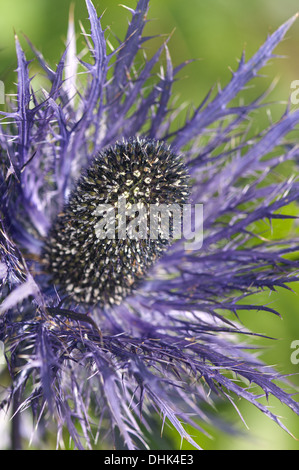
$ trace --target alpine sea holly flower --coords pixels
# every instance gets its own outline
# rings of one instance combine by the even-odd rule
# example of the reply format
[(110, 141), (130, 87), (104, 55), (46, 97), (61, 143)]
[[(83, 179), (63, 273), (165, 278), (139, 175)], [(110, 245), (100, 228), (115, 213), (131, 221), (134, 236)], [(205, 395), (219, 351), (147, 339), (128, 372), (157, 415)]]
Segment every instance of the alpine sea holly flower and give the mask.
[[(280, 164), (297, 160), (298, 150), (289, 133), (299, 123), (299, 111), (286, 110), (284, 115), (258, 135), (249, 136), (243, 125), (263, 103), (264, 96), (252, 103), (238, 106), (229, 105), (273, 56), (273, 51), (295, 20), (291, 18), (269, 37), (254, 56), (246, 62), (244, 55), (227, 86), (214, 95), (210, 93), (180, 128), (172, 129), (177, 112), (171, 108), (172, 86), (182, 66), (173, 67), (166, 42), (137, 71), (136, 58), (147, 37), (142, 36), (150, 0), (139, 0), (124, 39), (116, 49), (109, 53), (100, 21), (91, 0), (86, 0), (90, 23), (90, 35), (85, 35), (89, 58), (74, 54), (76, 46), (70, 23), (68, 44), (55, 70), (51, 69), (42, 55), (29, 43), (49, 82), (42, 96), (32, 89), (29, 64), (17, 37), (18, 80), (17, 99), (3, 115), (0, 130), (1, 160), (0, 170), (1, 214), (1, 274), (0, 339), (4, 344), (12, 385), (3, 398), (2, 407), (14, 406), (15, 417), (30, 408), (37, 423), (57, 425), (57, 446), (64, 447), (62, 430), (66, 427), (76, 448), (91, 448), (97, 439), (120, 439), (127, 449), (145, 448), (153, 410), (158, 412), (174, 426), (183, 438), (197, 446), (185, 428), (185, 423), (201, 430), (200, 423), (214, 423), (208, 406), (224, 397), (233, 404), (236, 396), (248, 401), (285, 429), (283, 423), (262, 401), (260, 397), (272, 395), (299, 415), (299, 403), (275, 381), (283, 378), (248, 352), (243, 338), (252, 334), (239, 324), (237, 311), (247, 309), (277, 313), (271, 307), (245, 303), (248, 296), (266, 289), (273, 290), (297, 279), (298, 262), (290, 256), (297, 248), (294, 240), (270, 242), (259, 236), (257, 222), (287, 217), (279, 211), (299, 198), (299, 184), (289, 176), (277, 183), (271, 176)], [(168, 247), (163, 240), (97, 240), (94, 229), (101, 219), (96, 210), (98, 204), (110, 202), (127, 191), (129, 205), (141, 198), (146, 202), (185, 203), (190, 192), (190, 202), (204, 204), (204, 240), (202, 248), (187, 250), (184, 239), (175, 239)], [(165, 52), (165, 69), (153, 84), (152, 71)]]
[[(168, 210), (175, 204), (187, 202), (188, 192), (187, 175), (180, 161), (163, 142), (149, 140), (132, 139), (125, 143), (119, 143), (109, 148), (95, 160), (81, 180), (77, 184), (76, 188), (64, 210), (65, 214), (60, 214), (50, 233), (49, 239), (45, 245), (45, 267), (53, 276), (53, 281), (70, 292), (73, 300), (104, 306), (110, 304), (118, 303), (130, 294), (136, 285), (136, 281), (143, 278), (145, 273), (168, 245), (167, 234), (157, 234), (156, 240), (153, 238), (154, 232), (147, 219), (151, 206)], [(159, 227), (158, 213), (150, 219)], [(130, 217), (130, 224), (127, 228), (127, 217)], [(115, 232), (117, 215), (117, 237)]]

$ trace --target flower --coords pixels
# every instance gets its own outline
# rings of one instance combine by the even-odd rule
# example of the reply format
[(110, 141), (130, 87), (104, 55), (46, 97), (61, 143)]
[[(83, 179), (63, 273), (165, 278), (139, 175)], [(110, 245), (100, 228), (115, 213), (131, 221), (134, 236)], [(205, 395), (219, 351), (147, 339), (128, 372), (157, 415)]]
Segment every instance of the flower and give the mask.
[[(69, 42), (55, 70), (51, 69), (41, 54), (29, 43), (49, 82), (49, 89), (40, 96), (31, 87), (28, 62), (17, 37), (18, 80), (17, 99), (3, 115), (0, 130), (1, 159), (0, 174), (1, 208), (1, 266), (0, 340), (4, 343), (12, 385), (3, 398), (2, 407), (13, 405), (17, 416), (30, 408), (37, 423), (55, 424), (57, 428), (57, 446), (63, 447), (63, 430), (65, 425), (77, 449), (92, 448), (94, 441), (108, 432), (106, 439), (120, 438), (127, 449), (146, 448), (152, 410), (157, 411), (175, 427), (182, 438), (199, 447), (185, 429), (185, 423), (201, 429), (200, 423), (214, 423), (208, 406), (222, 397), (234, 404), (234, 397), (244, 398), (285, 429), (283, 423), (259, 398), (273, 395), (299, 415), (299, 404), (278, 382), (285, 378), (249, 353), (243, 339), (253, 334), (239, 324), (237, 312), (243, 309), (278, 313), (267, 305), (245, 304), (249, 295), (268, 289), (273, 290), (297, 279), (298, 262), (291, 256), (297, 249), (296, 240), (268, 241), (259, 236), (256, 226), (258, 221), (289, 218), (279, 211), (299, 198), (299, 186), (295, 179), (282, 177), (279, 183), (270, 177), (282, 162), (295, 162), (299, 151), (289, 132), (299, 123), (299, 111), (286, 111), (279, 121), (272, 124), (259, 135), (249, 136), (244, 124), (264, 103), (264, 96), (249, 104), (231, 106), (232, 101), (274, 55), (273, 51), (295, 20), (291, 18), (269, 37), (254, 56), (246, 62), (244, 54), (229, 83), (215, 94), (211, 92), (181, 127), (172, 130), (177, 111), (171, 109), (172, 85), (183, 65), (173, 68), (166, 41), (139, 71), (135, 66), (136, 56), (146, 38), (143, 33), (150, 0), (139, 0), (123, 42), (108, 55), (102, 26), (91, 0), (86, 0), (90, 23), (90, 36), (85, 37), (90, 57), (76, 56), (72, 20), (69, 29)], [(149, 247), (137, 241), (127, 257), (119, 253), (119, 244), (114, 242), (114, 258), (95, 247), (97, 241), (92, 230), (98, 220), (94, 203), (89, 206), (93, 189), (103, 191), (105, 202), (115, 186), (124, 160), (136, 161), (136, 147), (143, 160), (131, 171), (141, 183), (138, 192), (157, 189), (157, 181), (140, 177), (149, 156), (155, 158), (165, 185), (159, 192), (163, 201), (184, 203), (186, 186), (190, 178), (190, 202), (204, 204), (204, 238), (201, 248), (189, 249), (182, 238), (165, 247), (161, 240)], [(174, 191), (165, 174), (177, 178), (179, 155), (183, 158), (185, 169), (183, 187)], [(101, 276), (97, 285), (93, 284), (98, 267), (106, 264), (109, 274), (119, 268), (117, 283), (108, 276), (108, 292)], [(164, 52), (166, 57), (165, 69), (153, 84), (151, 73)], [(91, 234), (91, 243), (71, 244), (70, 239), (79, 234)], [(159, 151), (162, 147), (167, 163), (162, 165)], [(131, 189), (128, 170), (123, 184)], [(103, 178), (109, 174), (109, 192)]]
[[(188, 176), (179, 158), (162, 142), (150, 140), (142, 140), (137, 138), (108, 148), (96, 158), (83, 177), (76, 183), (76, 188), (65, 207), (64, 214), (59, 215), (50, 232), (44, 251), (45, 268), (52, 274), (54, 282), (71, 294), (72, 301), (104, 306), (119, 303), (132, 292), (138, 280), (142, 280), (148, 270), (169, 245), (168, 240), (158, 233), (159, 223), (159, 215), (156, 210), (157, 233), (150, 232), (147, 221), (148, 213), (152, 208), (152, 222), (154, 217), (153, 208), (161, 209), (164, 205), (168, 211), (172, 204), (178, 204), (179, 211), (188, 196)], [(126, 228), (128, 216), (131, 220), (130, 226)], [(139, 213), (136, 221), (134, 213)], [(120, 223), (116, 224), (116, 215)], [(118, 233), (116, 238), (116, 225)]]

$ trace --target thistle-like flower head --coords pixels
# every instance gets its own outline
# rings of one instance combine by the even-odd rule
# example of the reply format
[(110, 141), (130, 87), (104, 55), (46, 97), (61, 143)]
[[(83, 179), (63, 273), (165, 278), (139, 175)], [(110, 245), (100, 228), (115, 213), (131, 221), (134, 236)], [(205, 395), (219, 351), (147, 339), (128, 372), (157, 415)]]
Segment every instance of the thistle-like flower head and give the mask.
[[(131, 292), (137, 280), (143, 279), (147, 271), (162, 253), (168, 245), (167, 240), (157, 233), (156, 239), (152, 239), (147, 222), (147, 213), (149, 207), (176, 204), (182, 205), (188, 199), (188, 177), (180, 159), (162, 142), (135, 139), (120, 143), (107, 149), (97, 157), (79, 182), (63, 213), (59, 215), (46, 242), (45, 259), (48, 269), (53, 275), (53, 280), (59, 287), (63, 287), (74, 301), (104, 306), (110, 304), (118, 303)], [(140, 213), (143, 209), (145, 214), (140, 214), (141, 223), (127, 229), (126, 224), (127, 213), (131, 214), (131, 225), (134, 220), (135, 212)], [(116, 238), (116, 217), (118, 217), (118, 233)], [(99, 233), (104, 224), (106, 228), (103, 234)], [(123, 216), (120, 210), (122, 202), (124, 206)], [(120, 233), (122, 223), (126, 233)]]
[[(250, 334), (239, 322), (237, 312), (241, 310), (276, 311), (268, 306), (248, 304), (247, 297), (266, 289), (273, 290), (297, 279), (298, 262), (290, 254), (297, 250), (296, 240), (286, 239), (270, 242), (258, 235), (257, 222), (287, 217), (278, 211), (299, 198), (299, 184), (286, 171), (271, 177), (280, 164), (296, 161), (298, 149), (289, 132), (299, 123), (299, 111), (286, 110), (284, 115), (258, 135), (248, 135), (247, 123), (264, 101), (265, 95), (250, 104), (230, 105), (234, 99), (273, 56), (273, 51), (295, 20), (291, 18), (269, 37), (254, 56), (246, 62), (244, 54), (229, 83), (217, 92), (211, 92), (181, 127), (175, 127), (178, 110), (173, 108), (172, 86), (182, 66), (173, 67), (166, 41), (141, 67), (136, 65), (136, 56), (147, 38), (143, 34), (150, 0), (139, 0), (123, 41), (109, 54), (101, 22), (91, 0), (86, 0), (90, 23), (90, 35), (85, 33), (87, 54), (76, 54), (71, 22), (67, 47), (54, 71), (30, 42), (29, 44), (49, 83), (49, 87), (38, 93), (31, 87), (30, 65), (17, 37), (16, 46), (18, 65), (17, 102), (11, 101), (2, 116), (0, 128), (0, 243), (1, 265), (0, 339), (4, 344), (12, 386), (3, 396), (2, 407), (13, 405), (15, 417), (30, 409), (37, 423), (57, 428), (57, 446), (63, 447), (63, 431), (65, 426), (76, 448), (92, 448), (98, 438), (110, 444), (116, 436), (127, 449), (146, 448), (153, 410), (157, 411), (175, 427), (182, 437), (198, 447), (184, 427), (189, 424), (201, 430), (200, 423), (219, 424), (207, 406), (223, 398), (233, 402), (235, 396), (248, 401), (284, 428), (283, 422), (260, 400), (262, 396), (273, 395), (299, 415), (299, 405), (291, 394), (273, 381), (284, 378), (248, 352), (245, 337)], [(170, 225), (170, 236), (148, 237), (148, 227), (136, 226), (136, 217), (142, 209), (161, 204), (168, 209), (173, 205), (203, 205), (203, 243), (192, 248), (176, 235), (174, 220)], [(113, 236), (121, 218), (115, 208), (122, 198), (132, 237)], [(163, 72), (153, 80), (153, 69), (165, 58)], [(38, 426), (41, 436), (46, 426)], [(156, 215), (155, 222), (161, 222), (161, 215)], [(103, 230), (112, 236), (101, 237)]]

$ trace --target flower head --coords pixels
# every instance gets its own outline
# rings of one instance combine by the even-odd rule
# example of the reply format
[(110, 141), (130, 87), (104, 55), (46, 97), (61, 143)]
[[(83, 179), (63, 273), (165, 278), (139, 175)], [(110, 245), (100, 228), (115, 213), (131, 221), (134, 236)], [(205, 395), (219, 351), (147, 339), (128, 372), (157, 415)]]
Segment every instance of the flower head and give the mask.
[[(247, 295), (267, 289), (271, 290), (297, 279), (298, 262), (287, 256), (298, 248), (293, 240), (280, 240), (274, 243), (259, 237), (254, 224), (262, 220), (288, 217), (278, 211), (299, 198), (299, 184), (292, 178), (271, 179), (272, 171), (285, 161), (295, 161), (299, 150), (288, 134), (299, 123), (299, 111), (287, 110), (278, 122), (272, 124), (261, 134), (249, 137), (243, 125), (263, 103), (264, 96), (247, 105), (233, 106), (229, 104), (273, 55), (273, 51), (295, 20), (291, 18), (269, 37), (256, 54), (247, 62), (243, 56), (229, 83), (213, 96), (211, 92), (183, 126), (172, 130), (176, 113), (170, 105), (174, 80), (181, 67), (173, 68), (166, 42), (137, 72), (135, 65), (136, 55), (147, 38), (142, 36), (150, 0), (138, 0), (123, 43), (109, 55), (101, 24), (91, 0), (86, 0), (90, 23), (90, 37), (85, 36), (90, 58), (84, 60), (74, 55), (75, 41), (69, 33), (69, 42), (55, 70), (51, 69), (41, 54), (30, 45), (49, 82), (49, 87), (41, 96), (32, 89), (28, 62), (17, 38), (18, 79), (17, 100), (3, 116), (0, 129), (1, 161), (0, 169), (1, 265), (0, 341), (4, 341), (12, 385), (3, 400), (2, 407), (17, 401), (17, 414), (30, 407), (37, 422), (57, 423), (57, 446), (63, 446), (62, 431), (65, 425), (76, 447), (91, 448), (95, 439), (108, 431), (112, 437), (119, 434), (128, 449), (147, 447), (146, 432), (153, 408), (163, 414), (186, 440), (197, 446), (184, 427), (188, 423), (200, 429), (199, 422), (212, 422), (212, 416), (206, 407), (213, 399), (242, 397), (283, 427), (282, 422), (259, 398), (272, 394), (299, 415), (299, 404), (273, 380), (284, 378), (247, 352), (243, 338), (250, 334), (238, 323), (237, 310), (252, 309), (277, 313), (268, 306), (246, 304)], [(99, 205), (108, 203), (111, 212), (120, 196), (125, 196), (126, 211), (133, 205), (202, 203), (204, 208), (202, 247), (191, 248), (173, 235), (174, 225), (170, 225), (171, 241), (159, 235), (153, 240), (140, 237), (100, 239), (95, 228), (103, 227), (103, 213), (99, 213)], [(154, 84), (150, 79), (154, 67), (161, 59), (162, 52), (166, 57), (165, 69)], [(86, 81), (80, 81), (82, 67)], [(235, 322), (230, 319), (230, 313), (236, 314)], [(259, 388), (247, 387), (248, 382)]]
[[(132, 139), (108, 148), (96, 158), (78, 183), (63, 213), (59, 215), (51, 230), (49, 238), (46, 242), (45, 259), (48, 270), (53, 274), (53, 282), (66, 289), (73, 300), (104, 306), (110, 304), (118, 303), (131, 292), (137, 281), (144, 278), (146, 272), (168, 246), (167, 239), (158, 234), (153, 240), (147, 222), (147, 209), (153, 206), (180, 204), (187, 201), (188, 191), (188, 177), (180, 160), (160, 141)], [(131, 215), (131, 226), (127, 227), (126, 220)], [(116, 217), (118, 217), (118, 236), (116, 236)], [(123, 215), (118, 204), (123, 204)], [(135, 211), (141, 220), (135, 220)]]

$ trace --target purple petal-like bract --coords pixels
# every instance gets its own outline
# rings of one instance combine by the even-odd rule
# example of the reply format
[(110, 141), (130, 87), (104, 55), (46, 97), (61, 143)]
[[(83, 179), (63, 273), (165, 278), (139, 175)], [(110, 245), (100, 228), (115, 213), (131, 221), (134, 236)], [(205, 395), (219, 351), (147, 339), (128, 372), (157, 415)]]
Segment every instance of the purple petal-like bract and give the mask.
[[(0, 319), (0, 341), (4, 342), (12, 385), (3, 399), (2, 406), (9, 406), (17, 398), (18, 413), (30, 408), (37, 422), (57, 425), (57, 446), (63, 446), (62, 431), (66, 426), (75, 446), (80, 449), (91, 448), (99, 437), (110, 443), (115, 435), (120, 435), (126, 449), (146, 448), (153, 408), (175, 427), (182, 437), (198, 447), (184, 427), (185, 422), (201, 430), (200, 423), (213, 423), (213, 415), (206, 406), (222, 397), (232, 402), (236, 396), (247, 400), (284, 428), (278, 417), (260, 400), (261, 396), (273, 395), (299, 415), (299, 403), (276, 382), (284, 378), (248, 352), (245, 338), (252, 334), (239, 324), (237, 314), (241, 310), (257, 310), (278, 313), (270, 307), (245, 303), (247, 296), (266, 289), (273, 290), (297, 279), (298, 261), (288, 255), (297, 251), (297, 240), (280, 240), (269, 242), (257, 236), (255, 224), (260, 221), (287, 217), (278, 211), (299, 198), (299, 184), (291, 178), (271, 179), (272, 171), (285, 162), (296, 162), (299, 149), (288, 134), (299, 122), (299, 111), (287, 112), (261, 134), (247, 138), (245, 126), (252, 113), (263, 104), (264, 96), (250, 104), (230, 107), (230, 103), (274, 56), (273, 52), (294, 21), (293, 17), (272, 34), (254, 56), (246, 62), (243, 56), (229, 83), (213, 97), (210, 93), (182, 127), (170, 132), (170, 127), (177, 113), (171, 106), (172, 86), (181, 66), (173, 68), (166, 41), (136, 74), (135, 58), (148, 37), (143, 36), (150, 0), (138, 0), (125, 39), (116, 50), (108, 54), (101, 22), (91, 0), (86, 0), (90, 23), (90, 35), (85, 38), (90, 57), (77, 59), (71, 16), (67, 48), (63, 53), (56, 70), (52, 70), (42, 55), (28, 42), (50, 85), (41, 98), (31, 87), (30, 66), (17, 37), (16, 42), (18, 83), (17, 100), (2, 117), (0, 128), (1, 161), (0, 168), (0, 280), (1, 292)], [(136, 136), (167, 141), (184, 158), (192, 180), (191, 201), (204, 205), (204, 241), (200, 250), (187, 250), (182, 239), (174, 243), (156, 264), (148, 277), (132, 296), (118, 306), (102, 308), (95, 306), (87, 312), (83, 305), (64, 303), (63, 293), (53, 285), (39, 262), (45, 240), (54, 220), (63, 208), (79, 176), (101, 149), (118, 141)], [(165, 53), (165, 69), (153, 84), (152, 71)], [(84, 79), (80, 80), (77, 71), (85, 69)], [(230, 312), (236, 314), (235, 322), (228, 320)], [(113, 66), (113, 76), (107, 76)]]

